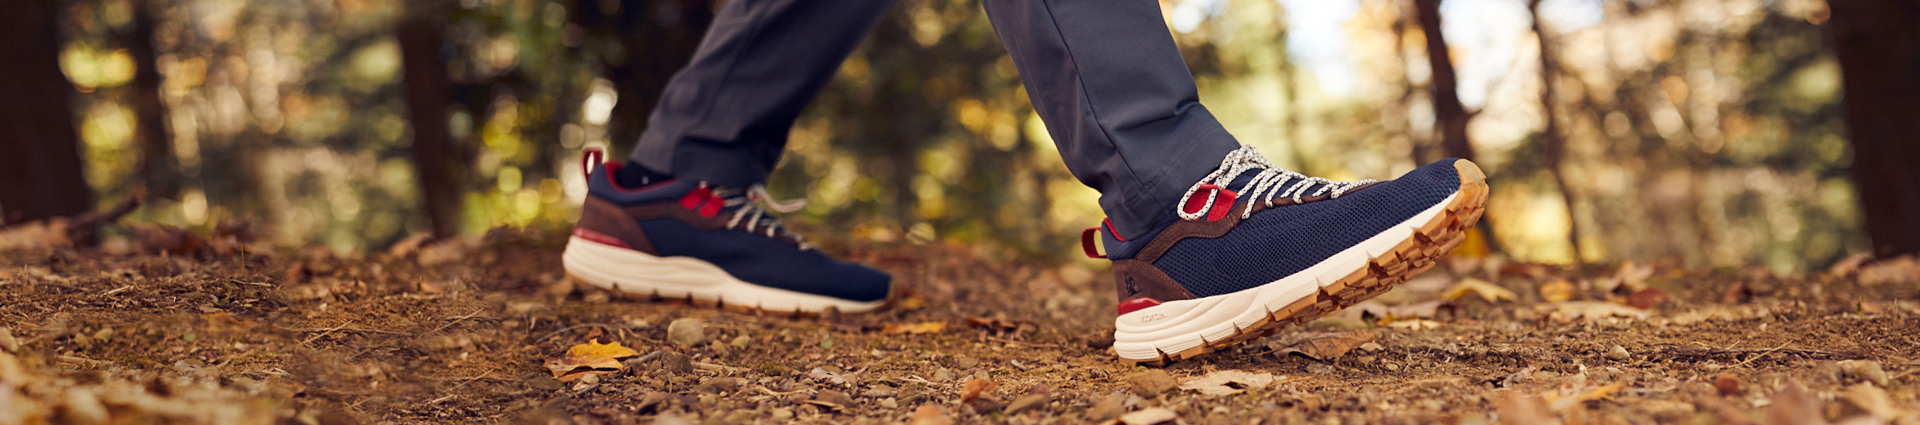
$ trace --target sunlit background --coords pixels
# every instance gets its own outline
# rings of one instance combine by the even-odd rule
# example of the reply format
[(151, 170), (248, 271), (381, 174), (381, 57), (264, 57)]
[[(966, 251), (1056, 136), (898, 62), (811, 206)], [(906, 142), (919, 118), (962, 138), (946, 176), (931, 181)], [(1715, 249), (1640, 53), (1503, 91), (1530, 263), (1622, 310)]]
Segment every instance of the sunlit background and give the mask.
[[(457, 232), (471, 235), (501, 225), (566, 228), (585, 194), (577, 156), (586, 147), (606, 147), (620, 159), (642, 128), (659, 85), (688, 54), (717, 5), (706, 1), (496, 0), (389, 2), (366, 0), (78, 0), (65, 2), (62, 69), (81, 94), (74, 103), (89, 183), (103, 206), (129, 197), (142, 151), (142, 116), (155, 117), (168, 165), (148, 184), (155, 198), (133, 218), (195, 227), (233, 218), (252, 219), (276, 244), (359, 251), (432, 230), (416, 173), (400, 27), (429, 23), (446, 73), (447, 132), (455, 150), (442, 158), (457, 175)], [(1820, 0), (1444, 0), (1439, 9), (1475, 158), (1491, 175), (1494, 191), (1488, 215), (1497, 248), (1518, 260), (1548, 262), (1676, 259), (1695, 266), (1765, 265), (1779, 272), (1803, 271), (1865, 248), (1839, 108), (1840, 72), (1818, 26), (1829, 13)], [(794, 128), (788, 155), (771, 181), (775, 195), (812, 201), (791, 219), (867, 239), (1000, 244), (1037, 257), (1077, 253), (1072, 234), (1099, 221), (1097, 194), (1068, 175), (977, 1), (902, 0)], [(1241, 139), (1289, 169), (1338, 179), (1389, 178), (1444, 155), (1427, 40), (1412, 0), (1185, 0), (1160, 3), (1211, 110)], [(144, 65), (159, 70), (158, 105), (141, 106), (135, 75)], [(1546, 158), (1552, 136), (1565, 141), (1558, 167)], [(142, 36), (151, 38), (152, 65), (140, 63)]]

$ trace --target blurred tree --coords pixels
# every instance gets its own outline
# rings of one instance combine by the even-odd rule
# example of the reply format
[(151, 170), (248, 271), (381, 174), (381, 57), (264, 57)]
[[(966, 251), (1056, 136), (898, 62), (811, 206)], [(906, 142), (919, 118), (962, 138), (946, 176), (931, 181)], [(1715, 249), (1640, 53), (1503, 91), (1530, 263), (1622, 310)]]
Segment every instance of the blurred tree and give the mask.
[(11, 2), (6, 13), (0, 13), (0, 59), (0, 99), (0, 147), (0, 188), (0, 222), (15, 223), (59, 216), (73, 216), (90, 210), (91, 192), (83, 176), (73, 111), (69, 105), (75, 90), (62, 73), (59, 63), (61, 46), (59, 22), (61, 3), (49, 1)]
[(144, 183), (149, 195), (169, 199), (176, 197), (182, 182), (166, 122), (167, 110), (162, 98), (161, 78), (154, 41), (155, 22), (153, 12), (156, 5), (148, 0), (130, 0), (128, 6), (132, 10), (131, 27), (126, 40), (129, 53), (136, 67), (132, 82), (131, 105), (136, 117), (137, 126), (135, 134), (139, 148), (140, 158), (135, 170), (135, 178)]
[(1554, 47), (1542, 24), (1543, 18), (1540, 12), (1540, 0), (1529, 0), (1528, 5), (1533, 20), (1532, 27), (1539, 49), (1541, 90), (1540, 97), (1544, 126), (1540, 133), (1543, 145), (1543, 160), (1567, 208), (1569, 228), (1567, 237), (1572, 251), (1572, 262), (1577, 265), (1583, 263), (1575, 195), (1567, 182), (1561, 164), (1565, 156), (1566, 143), (1557, 123), (1555, 87), (1557, 72), (1554, 55)]
[(1828, 28), (1841, 69), (1845, 118), (1855, 152), (1852, 169), (1864, 209), (1866, 230), (1871, 239), (1873, 253), (1883, 256), (1920, 253), (1920, 144), (1915, 141), (1920, 135), (1920, 24), (1920, 3), (1909, 0), (1829, 0), (1832, 18)]
[[(1440, 0), (1414, 0), (1418, 20), (1426, 41), (1426, 55), (1430, 64), (1433, 105), (1441, 135), (1441, 143), (1446, 156), (1470, 159), (1475, 159), (1473, 147), (1468, 138), (1467, 125), (1472, 116), (1462, 105), (1457, 92), (1457, 78), (1448, 46), (1441, 29)], [(1438, 158), (1417, 158), (1421, 163)]]
[(414, 1), (408, 3), (395, 31), (400, 45), (405, 96), (412, 132), (410, 151), (422, 196), (422, 205), (428, 216), (434, 237), (444, 238), (457, 234), (460, 217), (461, 180), (456, 174), (454, 148), (450, 135), (448, 103), (450, 82), (444, 57), (447, 9), (451, 3), (443, 1)]

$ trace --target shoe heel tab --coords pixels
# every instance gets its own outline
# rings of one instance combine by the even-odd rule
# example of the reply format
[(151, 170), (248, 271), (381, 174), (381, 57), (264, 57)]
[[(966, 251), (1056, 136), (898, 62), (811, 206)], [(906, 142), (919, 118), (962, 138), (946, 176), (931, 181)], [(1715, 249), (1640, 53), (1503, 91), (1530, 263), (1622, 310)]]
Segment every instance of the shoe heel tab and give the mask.
[(617, 167), (617, 164), (608, 164), (604, 162), (605, 156), (605, 152), (600, 147), (586, 148), (582, 153), (581, 160), (581, 170), (584, 180), (591, 181), (591, 177), (594, 170), (594, 164), (603, 164), (609, 168), (609, 173), (614, 172), (613, 167)]
[(1080, 238), (1084, 254), (1089, 258), (1100, 259), (1107, 259), (1106, 255), (1100, 253), (1098, 244), (1096, 241), (1100, 227), (1091, 227), (1083, 230)]

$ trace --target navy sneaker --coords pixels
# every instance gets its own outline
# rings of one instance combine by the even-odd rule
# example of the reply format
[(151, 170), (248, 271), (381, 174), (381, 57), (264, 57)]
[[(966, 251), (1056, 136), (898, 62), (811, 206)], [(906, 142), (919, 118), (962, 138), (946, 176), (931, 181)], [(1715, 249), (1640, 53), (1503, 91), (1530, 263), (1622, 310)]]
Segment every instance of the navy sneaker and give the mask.
[[(567, 275), (573, 280), (637, 298), (684, 299), (700, 305), (794, 314), (823, 312), (830, 308), (842, 312), (862, 312), (882, 307), (888, 296), (891, 278), (883, 272), (829, 258), (782, 225), (770, 212), (789, 212), (803, 206), (805, 201), (772, 201), (760, 185), (744, 189), (710, 187), (704, 183), (670, 179), (635, 188), (622, 187), (613, 177), (621, 164), (609, 163), (590, 167), (588, 196), (562, 259)], [(592, 150), (586, 162), (599, 153)]]
[[(1082, 233), (1082, 245), (1088, 256), (1112, 259), (1119, 299), (1114, 348), (1121, 359), (1154, 364), (1193, 357), (1216, 349), (1269, 335), (1285, 324), (1307, 322), (1387, 291), (1394, 285), (1433, 267), (1435, 260), (1457, 246), (1481, 215), (1489, 193), (1483, 172), (1469, 160), (1449, 159), (1426, 165), (1392, 181), (1337, 182), (1279, 170), (1248, 146), (1227, 154), (1219, 169), (1194, 185), (1173, 214), (1142, 236), (1120, 240), (1109, 222)], [(1103, 257), (1094, 245), (1097, 237), (1108, 251)]]

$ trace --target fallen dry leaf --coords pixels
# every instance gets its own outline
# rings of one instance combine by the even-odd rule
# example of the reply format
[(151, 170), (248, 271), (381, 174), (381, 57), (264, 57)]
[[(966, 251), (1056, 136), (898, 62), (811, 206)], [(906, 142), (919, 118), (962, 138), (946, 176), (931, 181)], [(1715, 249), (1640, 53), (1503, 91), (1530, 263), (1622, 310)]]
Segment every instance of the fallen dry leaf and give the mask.
[(622, 371), (626, 366), (619, 360), (639, 356), (638, 352), (617, 342), (601, 344), (591, 339), (589, 343), (573, 345), (562, 357), (550, 360), (546, 365), (556, 378), (564, 382), (569, 382), (590, 375), (597, 375)]
[(1798, 425), (1827, 423), (1821, 412), (1821, 400), (1797, 381), (1789, 381), (1787, 386), (1773, 395), (1761, 422), (1765, 425)]
[(1850, 404), (1861, 411), (1879, 420), (1888, 421), (1895, 419), (1901, 414), (1900, 410), (1892, 400), (1888, 393), (1877, 386), (1867, 383), (1861, 383), (1850, 387), (1839, 395), (1840, 399)]
[(946, 415), (939, 407), (932, 403), (923, 404), (914, 414), (909, 423), (911, 425), (949, 425), (953, 424), (953, 420)]
[(1575, 285), (1565, 280), (1557, 280), (1541, 286), (1538, 289), (1542, 299), (1550, 303), (1554, 303), (1563, 302), (1571, 300), (1575, 297), (1577, 289)]
[(1487, 302), (1512, 301), (1517, 299), (1516, 294), (1510, 290), (1496, 285), (1487, 281), (1475, 278), (1465, 278), (1442, 294), (1443, 299), (1450, 301), (1457, 301), (1469, 294), (1475, 294)]
[(996, 319), (973, 317), (969, 317), (965, 319), (967, 327), (991, 330), (996, 333), (1001, 333), (1012, 332), (1018, 330), (1020, 325), (1023, 321), (1011, 321)]
[(63, 218), (56, 218), (45, 221), (39, 221), (9, 226), (4, 228), (0, 228), (0, 251), (32, 249), (48, 249), (65, 247), (71, 244), (67, 229), (67, 221)]
[(1540, 305), (1534, 308), (1541, 310), (1550, 310), (1550, 316), (1555, 319), (1563, 320), (1594, 319), (1615, 316), (1639, 319), (1644, 319), (1651, 315), (1647, 311), (1623, 305), (1596, 301), (1570, 301), (1566, 302)]
[(1275, 338), (1268, 343), (1268, 347), (1280, 355), (1297, 354), (1318, 360), (1328, 360), (1339, 357), (1359, 346), (1373, 340), (1375, 335), (1368, 331), (1355, 331), (1351, 332), (1306, 332)]
[(997, 387), (998, 383), (994, 381), (986, 379), (974, 378), (963, 384), (961, 399), (962, 403), (970, 402)]
[(1584, 402), (1604, 399), (1625, 386), (1624, 382), (1596, 387), (1570, 395), (1562, 396), (1557, 393), (1548, 393), (1543, 397), (1549, 402), (1548, 406), (1551, 411), (1562, 412), (1569, 410)]
[(1180, 384), (1178, 388), (1196, 391), (1203, 394), (1216, 396), (1236, 394), (1251, 389), (1263, 389), (1270, 385), (1275, 379), (1272, 374), (1266, 373), (1255, 374), (1237, 370), (1221, 370), (1208, 373), (1206, 376), (1186, 380)]
[(1417, 330), (1425, 330), (1436, 329), (1440, 327), (1441, 323), (1436, 321), (1420, 319), (1413, 319), (1409, 320), (1402, 320), (1386, 323), (1386, 326), (1400, 329)]
[(936, 322), (925, 322), (909, 324), (887, 324), (882, 328), (882, 333), (891, 334), (919, 334), (938, 333), (943, 332), (946, 326), (946, 322)]
[(1920, 258), (1913, 255), (1907, 255), (1898, 257), (1882, 259), (1863, 266), (1859, 269), (1857, 281), (1863, 285), (1904, 284), (1920, 283)]
[(1178, 417), (1174, 411), (1162, 408), (1150, 408), (1121, 415), (1118, 419), (1118, 422), (1129, 425), (1149, 425), (1158, 424), (1175, 420)]
[(1847, 277), (1858, 271), (1861, 265), (1873, 258), (1873, 254), (1863, 252), (1854, 254), (1842, 259), (1831, 266), (1827, 272), (1829, 276), (1840, 278)]
[(1499, 423), (1507, 425), (1531, 425), (1554, 424), (1560, 423), (1559, 419), (1550, 413), (1548, 404), (1542, 397), (1515, 392), (1511, 392), (1498, 400), (1495, 407), (1499, 417)]
[(1670, 298), (1664, 291), (1656, 288), (1648, 287), (1637, 291), (1628, 296), (1625, 304), (1632, 307), (1640, 309), (1649, 309), (1662, 303)]

